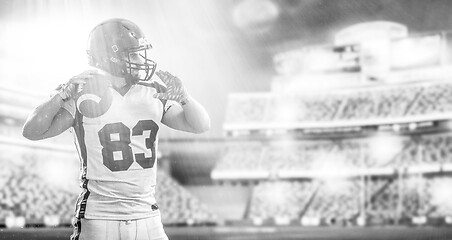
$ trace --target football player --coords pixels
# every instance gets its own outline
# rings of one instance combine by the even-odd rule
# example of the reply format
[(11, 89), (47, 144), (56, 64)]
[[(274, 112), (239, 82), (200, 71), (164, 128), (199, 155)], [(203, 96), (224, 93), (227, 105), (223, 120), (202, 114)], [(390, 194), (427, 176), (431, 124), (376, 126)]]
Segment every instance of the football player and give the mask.
[[(74, 232), (70, 239), (168, 239), (164, 231), (155, 197), (158, 132), (162, 124), (174, 129), (195, 133), (202, 133), (210, 129), (210, 118), (204, 107), (189, 95), (179, 78), (166, 71), (156, 71), (156, 63), (148, 57), (151, 46), (138, 26), (127, 19), (110, 19), (99, 24), (90, 32), (88, 43), (89, 64), (94, 68), (73, 77), (66, 83), (61, 85), (53, 96), (35, 108), (29, 116), (23, 127), (23, 136), (31, 140), (38, 140), (57, 136), (71, 127), (80, 159), (81, 192), (76, 203), (76, 214), (73, 222)], [(160, 83), (151, 79), (154, 73), (161, 79)], [(101, 84), (88, 84), (92, 82)]]

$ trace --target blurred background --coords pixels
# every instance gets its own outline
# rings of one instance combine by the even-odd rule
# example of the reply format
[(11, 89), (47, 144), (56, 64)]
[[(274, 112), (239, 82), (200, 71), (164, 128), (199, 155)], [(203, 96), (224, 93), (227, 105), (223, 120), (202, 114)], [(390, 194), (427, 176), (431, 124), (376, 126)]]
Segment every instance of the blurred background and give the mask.
[[(164, 224), (168, 226), (170, 238), (178, 239), (179, 233), (208, 226), (223, 230), (204, 236), (207, 240), (239, 232), (242, 240), (274, 232), (271, 239), (302, 239), (307, 228), (325, 239), (338, 239), (337, 231), (353, 239), (400, 239), (402, 235), (409, 239), (447, 239), (451, 237), (452, 211), (452, 136), (450, 119), (452, 115), (451, 49), (452, 1), (444, 0), (221, 0), (162, 1), (146, 0), (5, 0), (0, 3), (0, 162), (0, 235), (12, 233), (16, 238), (30, 229), (63, 229), (62, 236), (69, 231), (78, 189), (79, 163), (70, 131), (49, 140), (31, 142), (21, 136), (21, 127), (33, 108), (48, 97), (54, 88), (87, 68), (86, 45), (89, 32), (98, 23), (110, 18), (127, 18), (140, 26), (153, 46), (152, 57), (158, 64), (158, 69), (167, 70), (181, 78), (189, 92), (206, 108), (212, 118), (212, 129), (207, 133), (195, 135), (165, 128), (160, 130), (159, 155), (159, 171), (157, 196)], [(281, 232), (294, 231), (289, 237)]]

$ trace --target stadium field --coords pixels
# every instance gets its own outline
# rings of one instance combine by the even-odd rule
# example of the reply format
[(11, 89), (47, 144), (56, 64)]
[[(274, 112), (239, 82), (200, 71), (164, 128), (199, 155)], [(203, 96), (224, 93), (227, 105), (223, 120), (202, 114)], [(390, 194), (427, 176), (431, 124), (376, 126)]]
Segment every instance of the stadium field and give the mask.
[[(452, 228), (442, 227), (369, 227), (363, 228), (359, 227), (306, 227), (302, 228), (289, 226), (291, 227), (167, 227), (166, 232), (171, 240), (256, 240), (260, 239), (267, 240), (327, 240), (331, 239), (352, 240), (443, 240), (452, 239)], [(43, 239), (47, 240), (68, 239), (73, 229), (69, 228), (26, 228), (24, 229), (0, 229), (0, 239), (16, 240)]]

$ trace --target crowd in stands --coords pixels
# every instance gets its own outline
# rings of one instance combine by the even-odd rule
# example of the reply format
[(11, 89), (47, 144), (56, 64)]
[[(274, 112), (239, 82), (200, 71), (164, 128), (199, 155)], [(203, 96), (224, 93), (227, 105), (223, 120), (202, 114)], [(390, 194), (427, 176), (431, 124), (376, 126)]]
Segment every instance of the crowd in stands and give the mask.
[[(245, 217), (256, 222), (260, 222), (271, 219), (285, 218), (292, 222), (305, 218), (316, 219), (325, 224), (357, 224), (359, 218), (364, 218), (366, 223), (380, 225), (422, 222), (426, 219), (446, 219), (452, 217), (452, 205), (449, 201), (452, 197), (452, 178), (450, 170), (452, 147), (452, 133), (447, 132), (399, 136), (377, 141), (373, 138), (314, 139), (253, 139), (231, 142), (213, 172), (230, 172), (239, 171), (243, 173), (242, 179), (255, 171), (267, 171), (269, 177), (263, 178), (254, 186), (249, 210)], [(299, 175), (286, 175), (285, 172), (294, 172)], [(348, 172), (343, 175), (334, 175), (338, 172)], [(379, 143), (384, 146), (376, 147)], [(362, 170), (367, 171), (363, 175)], [(412, 220), (418, 218), (422, 220)]]
[(313, 92), (307, 92), (294, 95), (283, 93), (251, 93), (230, 95), (226, 115), (226, 124), (250, 126), (257, 123), (266, 124), (280, 124), (325, 123), (348, 121), (364, 121), (377, 123), (384, 120), (446, 115), (452, 111), (452, 83), (448, 81), (433, 81), (431, 82), (417, 82), (401, 85), (389, 85), (342, 90), (321, 93)]
[[(406, 176), (401, 178), (393, 177), (388, 178), (374, 177), (362, 178), (307, 180), (303, 181), (289, 180), (276, 180), (262, 181), (254, 187), (249, 211), (246, 217), (251, 220), (259, 219), (264, 220), (275, 219), (283, 216), (293, 221), (299, 221), (304, 218), (317, 218), (322, 223), (328, 225), (342, 224), (340, 225), (357, 224), (358, 217), (364, 217), (369, 225), (388, 225), (400, 223), (411, 223), (415, 217), (424, 217), (432, 219), (443, 219), (452, 216), (452, 205), (449, 200), (452, 193), (450, 187), (452, 176), (442, 176), (430, 177), (420, 176), (416, 177)], [(441, 190), (433, 186), (444, 186)]]
[(390, 224), (395, 222), (393, 221), (397, 218), (398, 208), (398, 199), (399, 197), (397, 189), (397, 185), (394, 178), (374, 178), (369, 183), (367, 188), (369, 193), (366, 200), (366, 205), (365, 205), (367, 212), (366, 212), (370, 222), (380, 224)]
[(12, 160), (1, 159), (2, 168), (0, 178), (1, 176), (2, 186), (0, 192), (0, 221), (4, 221), (5, 218), (11, 216), (22, 216), (31, 222), (36, 223), (43, 220), (47, 216), (59, 216), (61, 221), (69, 223), (74, 213), (74, 205), (77, 195), (68, 191), (54, 187), (52, 184), (40, 178), (37, 174), (30, 171), (22, 165), (13, 164)]
[(248, 216), (251, 219), (258, 218), (263, 219), (267, 219), (275, 217), (286, 217), (290, 219), (297, 219), (302, 211), (304, 206), (308, 200), (307, 196), (314, 191), (313, 187), (314, 185), (306, 182), (294, 181), (278, 181), (276, 182), (270, 181), (268, 182), (262, 182), (254, 188)]
[(356, 181), (336, 180), (326, 181), (319, 185), (318, 190), (309, 205), (306, 206), (307, 210), (303, 216), (322, 218), (331, 223), (354, 218), (359, 212), (360, 202), (359, 203), (360, 190), (359, 192), (361, 186)]
[(262, 146), (258, 143), (247, 142), (247, 143), (240, 144), (232, 146), (225, 151), (225, 155), (223, 156), (223, 160), (217, 163), (216, 168), (221, 169), (225, 171), (233, 170), (234, 171), (247, 170), (251, 169), (258, 170), (263, 166), (260, 162), (260, 158), (262, 151)]
[[(261, 170), (268, 171), (272, 176), (287, 171), (312, 172), (333, 166), (337, 169), (352, 171), (358, 174), (360, 169), (377, 170), (381, 169), (390, 170), (388, 174), (392, 174), (391, 170), (431, 166), (438, 171), (443, 166), (450, 164), (452, 160), (452, 133), (445, 132), (441, 133), (397, 137), (400, 144), (396, 144), (391, 140), (376, 143), (373, 138), (346, 139), (336, 140), (295, 140), (289, 141), (281, 140), (267, 141), (251, 140), (247, 142), (231, 143), (227, 148), (222, 158), (215, 167), (214, 172), (229, 171), (233, 170), (250, 172)], [(383, 152), (393, 152), (389, 155)], [(375, 145), (388, 144), (381, 146)]]
[(185, 189), (170, 176), (163, 171), (158, 171), (156, 195), (156, 199), (159, 207), (161, 210), (162, 222), (165, 224), (206, 224), (210, 224), (214, 223), (218, 220), (217, 216), (210, 211), (207, 207), (189, 192)]

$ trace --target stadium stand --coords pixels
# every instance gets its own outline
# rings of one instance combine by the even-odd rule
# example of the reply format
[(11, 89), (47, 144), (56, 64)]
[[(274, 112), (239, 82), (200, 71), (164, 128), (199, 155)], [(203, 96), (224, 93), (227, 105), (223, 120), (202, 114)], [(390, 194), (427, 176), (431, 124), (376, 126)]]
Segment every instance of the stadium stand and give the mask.
[(161, 210), (162, 218), (162, 222), (167, 225), (202, 225), (215, 224), (219, 218), (214, 214), (192, 194), (186, 190), (167, 174), (163, 171), (158, 171), (156, 195), (157, 202)]
[[(412, 121), (430, 119), (430, 120), (449, 119), (452, 108), (452, 100), (451, 96), (452, 84), (447, 80), (439, 80), (435, 81), (426, 81), (376, 86), (371, 87), (367, 86), (350, 89), (344, 89), (326, 92), (320, 94), (309, 92), (294, 94), (262, 93), (230, 94), (228, 102), (225, 130), (231, 130), (245, 128), (253, 129), (260, 128), (277, 128), (283, 125), (287, 127), (301, 127), (320, 125), (319, 122), (328, 125), (361, 125), (380, 124), (384, 122)], [(285, 109), (298, 109), (289, 113), (283, 112)]]
[[(27, 224), (37, 225), (42, 224), (45, 216), (58, 216), (62, 223), (70, 223), (74, 210), (73, 208), (77, 195), (68, 191), (54, 186), (29, 169), (34, 169), (22, 165), (14, 164), (12, 159), (1, 159), (3, 170), (2, 178), (3, 186), (0, 191), (0, 204), (1, 208), (0, 217), (0, 221), (4, 221), (7, 216), (24, 216)], [(32, 159), (28, 159), (27, 161), (29, 164)]]
[[(262, 135), (254, 138), (251, 131), (248, 140), (244, 137), (238, 138), (239, 144), (229, 144), (223, 156), (212, 171), (212, 177), (218, 180), (254, 180), (253, 173), (261, 171), (269, 173), (261, 178), (253, 189), (248, 214), (244, 217), (257, 224), (272, 222), (277, 224), (281, 218), (289, 219), (291, 223), (306, 225), (361, 225), (363, 220), (364, 225), (439, 224), (450, 223), (451, 205), (446, 201), (451, 195), (452, 191), (446, 187), (450, 182), (450, 145), (452, 132), (442, 130), (430, 132), (417, 132), (401, 135), (393, 134), (391, 138), (383, 138), (377, 142), (374, 135), (354, 137), (342, 137), (330, 138), (321, 136), (313, 139), (297, 138), (281, 138)], [(417, 116), (440, 113), (449, 114), (447, 91), (447, 86), (427, 84), (429, 88), (419, 87), (418, 93), (411, 96), (414, 100), (399, 110), (397, 116), (405, 116), (409, 121)], [(357, 100), (371, 102), (364, 99), (371, 94), (359, 94), (351, 102), (357, 104), (346, 104), (337, 111), (345, 114), (336, 116), (350, 116), (341, 118), (355, 120), (360, 118), (375, 119), (383, 116), (394, 120), (393, 107), (380, 107), (398, 103), (396, 99), (406, 99), (407, 93), (387, 98), (386, 103), (378, 104), (378, 111), (371, 110), (366, 114), (366, 109), (375, 109), (369, 104), (361, 109)], [(396, 89), (390, 88), (390, 93), (399, 93)], [(443, 107), (433, 106), (440, 101)], [(373, 96), (386, 96), (385, 93)], [(381, 143), (386, 147), (378, 147)], [(415, 83), (421, 85), (425, 83)]]
[(293, 140), (289, 142), (282, 140), (265, 141), (251, 140), (247, 143), (229, 145), (226, 152), (213, 171), (213, 176), (222, 172), (238, 172), (246, 170), (246, 173), (260, 170), (270, 172), (274, 175), (284, 176), (287, 171), (295, 171), (299, 173), (299, 177), (303, 177), (303, 174), (314, 174), (323, 164), (327, 167), (335, 166), (359, 174), (358, 169), (366, 169), (373, 172), (392, 173), (395, 168), (408, 168), (407, 171), (439, 171), (441, 167), (447, 170), (452, 149), (448, 143), (452, 141), (452, 133), (437, 133), (417, 135), (406, 137), (400, 137), (400, 145), (393, 154), (381, 159), (375, 154), (373, 138), (363, 138), (332, 140)]
[[(450, 183), (451, 177), (440, 177), (430, 178), (410, 176), (402, 180), (392, 177), (376, 177), (368, 178), (364, 181), (358, 178), (352, 179), (333, 179), (329, 181), (316, 181), (282, 180), (262, 181), (254, 188), (250, 205), (250, 210), (247, 218), (258, 222), (273, 221), (280, 217), (285, 217), (298, 224), (300, 220), (305, 218), (317, 219), (320, 225), (356, 225), (358, 217), (364, 216), (368, 225), (412, 224), (413, 219), (424, 216), (428, 219), (440, 219), (444, 220), (451, 215), (451, 204), (446, 202), (451, 191), (444, 191), (446, 185)], [(439, 190), (433, 186), (441, 186)]]

